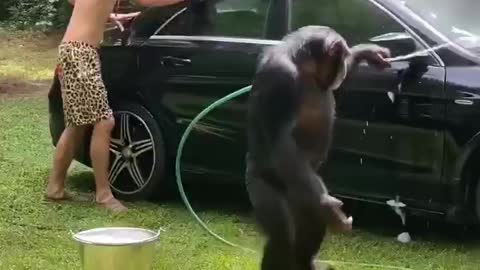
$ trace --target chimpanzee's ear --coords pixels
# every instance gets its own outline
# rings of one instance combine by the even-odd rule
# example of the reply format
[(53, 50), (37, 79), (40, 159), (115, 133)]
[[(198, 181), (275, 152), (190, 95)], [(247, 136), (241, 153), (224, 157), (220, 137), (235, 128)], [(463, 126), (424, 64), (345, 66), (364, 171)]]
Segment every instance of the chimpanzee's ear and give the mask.
[(345, 41), (341, 39), (335, 39), (337, 40), (333, 41), (327, 49), (328, 56), (329, 55), (331, 56), (336, 55), (347, 55), (349, 51), (349, 49)]

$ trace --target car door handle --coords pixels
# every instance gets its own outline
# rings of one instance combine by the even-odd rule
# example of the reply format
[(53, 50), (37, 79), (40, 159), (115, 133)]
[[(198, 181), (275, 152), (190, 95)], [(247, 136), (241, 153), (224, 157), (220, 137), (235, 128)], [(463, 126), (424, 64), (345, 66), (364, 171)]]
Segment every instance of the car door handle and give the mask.
[(162, 57), (161, 61), (163, 66), (170, 67), (178, 67), (187, 66), (191, 65), (191, 60), (186, 58), (182, 58), (170, 56), (164, 56), (166, 57)]

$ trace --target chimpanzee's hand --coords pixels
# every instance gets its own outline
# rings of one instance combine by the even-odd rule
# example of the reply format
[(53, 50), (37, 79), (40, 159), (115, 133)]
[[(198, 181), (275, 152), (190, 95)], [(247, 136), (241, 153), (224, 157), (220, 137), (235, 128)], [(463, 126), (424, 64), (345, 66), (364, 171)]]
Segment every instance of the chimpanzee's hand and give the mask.
[(343, 206), (343, 202), (334, 197), (327, 194), (322, 196), (322, 208), (324, 208), (326, 215), (326, 219), (328, 220), (327, 224), (328, 224), (330, 230), (336, 233), (344, 232), (348, 232), (352, 230), (353, 219), (352, 217), (348, 217), (344, 213), (341, 208)]
[(368, 64), (376, 67), (381, 70), (390, 67), (390, 62), (385, 59), (390, 57), (390, 53), (389, 49), (373, 44), (360, 44), (352, 48), (352, 51), (356, 56), (358, 60), (367, 60)]

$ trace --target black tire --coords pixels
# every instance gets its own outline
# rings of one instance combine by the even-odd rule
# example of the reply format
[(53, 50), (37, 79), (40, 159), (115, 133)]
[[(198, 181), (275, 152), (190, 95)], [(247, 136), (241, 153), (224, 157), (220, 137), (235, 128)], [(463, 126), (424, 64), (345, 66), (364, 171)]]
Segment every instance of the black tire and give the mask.
[(160, 128), (153, 116), (147, 109), (140, 105), (129, 103), (122, 103), (113, 106), (115, 121), (115, 127), (112, 133), (112, 139), (110, 145), (110, 172), (109, 179), (112, 190), (117, 198), (125, 200), (146, 200), (152, 197), (158, 190), (166, 175), (165, 170), (165, 148), (163, 136)]

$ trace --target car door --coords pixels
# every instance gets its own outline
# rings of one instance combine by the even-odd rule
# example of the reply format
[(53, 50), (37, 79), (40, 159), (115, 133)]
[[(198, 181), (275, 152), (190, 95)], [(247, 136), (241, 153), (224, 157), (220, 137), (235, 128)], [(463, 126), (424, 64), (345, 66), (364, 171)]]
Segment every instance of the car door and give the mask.
[[(443, 145), (442, 135), (436, 128), (442, 116), (441, 100), (443, 95), (442, 81), (436, 80), (442, 77), (443, 69), (432, 66), (411, 84), (402, 86), (399, 91), (405, 72), (409, 66), (409, 61), (393, 63), (391, 68), (380, 71), (362, 64), (337, 92), (337, 119), (334, 136), (334, 141), (325, 170), (328, 184), (334, 191), (347, 196), (364, 197), (382, 200), (396, 196), (415, 198), (421, 195), (420, 186), (434, 188), (428, 190), (431, 196), (440, 195), (439, 186)], [(326, 25), (332, 27), (345, 37), (350, 46), (362, 43), (371, 43), (370, 39), (390, 33), (404, 33), (408, 30), (373, 2), (366, 0), (300, 0), (293, 2), (292, 19), (294, 29), (303, 25), (312, 24)], [(417, 111), (425, 110), (420, 122), (412, 112), (412, 105)], [(398, 51), (395, 45), (387, 44), (394, 54)]]
[[(167, 106), (166, 110), (174, 112), (179, 129), (174, 136), (178, 138), (195, 116), (213, 102), (226, 95), (251, 84), (258, 57), (264, 47), (275, 44), (279, 41), (265, 39), (267, 21), (267, 11), (270, 1), (266, 0), (221, 0), (219, 1), (205, 1), (198, 6), (189, 6), (167, 25), (155, 35), (151, 36), (141, 54), (141, 73), (146, 74), (145, 85), (156, 86), (149, 91), (154, 96), (151, 100), (161, 100)], [(245, 119), (247, 94), (221, 106), (210, 113), (197, 124), (187, 142), (183, 158), (184, 168), (191, 173), (214, 175), (227, 181), (231, 181), (243, 175), (245, 148)], [(181, 23), (185, 27), (175, 27)]]
[[(375, 92), (369, 91), (374, 100), (374, 111), (370, 120), (371, 125), (369, 130), (373, 135), (367, 141), (369, 153), (382, 153), (383, 157), (371, 162), (373, 168), (383, 168), (392, 174), (391, 183), (387, 194), (391, 197), (399, 196), (402, 201), (413, 206), (424, 207), (428, 205), (430, 209), (436, 209), (444, 199), (445, 184), (442, 180), (443, 164), (444, 158), (446, 97), (445, 88), (445, 70), (442, 60), (433, 52), (428, 52), (413, 58), (392, 63), (392, 67), (384, 72), (390, 73), (393, 80), (388, 88), (378, 88)], [(405, 49), (406, 44), (413, 44), (414, 51), (424, 51), (431, 46), (419, 36), (421, 36), (406, 24), (403, 34), (404, 39), (393, 39), (386, 42), (376, 41), (379, 39), (371, 38), (376, 42), (389, 48), (396, 54), (404, 55), (410, 53), (410, 49)], [(377, 4), (368, 4), (372, 14), (381, 13), (386, 14), (382, 7)], [(404, 20), (413, 21), (412, 14), (401, 14)], [(396, 36), (391, 33), (386, 33), (382, 36)], [(389, 14), (390, 19), (395, 15)]]

